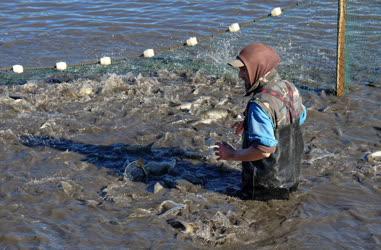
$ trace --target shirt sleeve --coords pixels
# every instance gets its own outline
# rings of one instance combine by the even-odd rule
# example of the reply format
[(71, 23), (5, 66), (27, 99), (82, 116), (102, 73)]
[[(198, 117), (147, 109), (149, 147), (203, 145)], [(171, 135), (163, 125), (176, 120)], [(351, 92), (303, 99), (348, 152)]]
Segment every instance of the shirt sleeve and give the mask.
[(274, 125), (272, 120), (270, 116), (255, 102), (251, 102), (249, 106), (247, 121), (248, 122), (247, 131), (245, 131), (248, 140), (250, 144), (261, 145), (267, 147), (275, 147), (278, 143), (275, 137), (274, 132)]

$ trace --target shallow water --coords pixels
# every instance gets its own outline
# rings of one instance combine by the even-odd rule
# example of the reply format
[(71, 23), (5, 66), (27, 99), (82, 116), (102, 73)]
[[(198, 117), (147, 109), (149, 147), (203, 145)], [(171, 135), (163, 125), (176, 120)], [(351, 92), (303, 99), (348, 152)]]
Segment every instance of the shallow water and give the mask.
[[(199, 74), (182, 73), (176, 74), (161, 70), (156, 77), (106, 75), (98, 80), (81, 80), (67, 84), (30, 83), (25, 85), (2, 87), (2, 91), (23, 98), (15, 99), (2, 94), (1, 101), (1, 207), (1, 242), (2, 246), (72, 248), (90, 248), (95, 244), (100, 247), (187, 248), (213, 246), (273, 248), (359, 248), (372, 249), (381, 243), (380, 214), (380, 163), (369, 163), (362, 159), (366, 153), (379, 149), (381, 145), (379, 103), (380, 91), (370, 91), (369, 86), (360, 86), (346, 98), (340, 98), (304, 92), (305, 103), (309, 109), (309, 119), (304, 127), (306, 146), (300, 189), (287, 201), (244, 201), (235, 197), (240, 185), (240, 165), (229, 162), (216, 162), (208, 146), (217, 141), (226, 140), (238, 147), (239, 140), (228, 127), (239, 117), (246, 101), (241, 96), (243, 89), (234, 82)], [(133, 183), (123, 175), (125, 162), (139, 159), (149, 162), (176, 159), (176, 166), (170, 172)], [(210, 110), (221, 110), (221, 115), (209, 123), (202, 123)], [(166, 199), (179, 204), (165, 209), (160, 206)], [(165, 188), (154, 194), (154, 185), (158, 182)], [(152, 148), (143, 146), (153, 143)]]
[[(0, 67), (7, 67), (17, 64), (33, 67), (39, 66), (52, 67), (58, 61), (66, 61), (69, 65), (91, 60), (96, 60), (105, 55), (115, 58), (126, 58), (129, 64), (135, 65), (135, 58), (148, 48), (158, 49), (181, 44), (192, 35), (202, 39), (224, 29), (233, 22), (243, 23), (265, 16), (276, 6), (284, 7), (295, 3), (295, 1), (238, 1), (160, 1), (123, 1), (115, 2), (106, 0), (89, 2), (81, 0), (60, 1), (56, 3), (38, 0), (24, 1), (11, 1), (5, 0), (0, 2)], [(277, 48), (282, 57), (283, 65), (291, 78), (333, 86), (335, 81), (335, 72), (337, 1), (330, 0), (318, 1), (300, 1), (300, 6), (286, 11), (281, 18), (269, 18), (259, 21), (236, 34), (229, 34), (208, 42), (202, 42), (196, 49), (178, 50), (174, 53), (169, 53), (171, 58), (202, 59), (219, 66), (225, 65), (226, 60), (236, 55), (239, 48), (253, 41), (265, 42)], [(380, 78), (381, 50), (379, 45), (381, 20), (380, 16), (381, 8), (379, 1), (366, 1), (350, 0), (348, 4), (347, 40), (348, 82), (373, 82)]]
[[(258, 23), (258, 29), (250, 29), (238, 34), (223, 36), (201, 47), (165, 54), (154, 60), (134, 59), (108, 69), (96, 67), (71, 70), (67, 73), (35, 72), (16, 78), (2, 72), (0, 91), (0, 246), (4, 248), (148, 248), (176, 248), (185, 249), (219, 247), (231, 248), (286, 249), (375, 249), (381, 246), (381, 162), (368, 163), (363, 156), (381, 149), (381, 98), (377, 39), (380, 35), (377, 12), (378, 3), (372, 1), (351, 13), (362, 22), (351, 36), (353, 43), (351, 85), (345, 98), (336, 98), (314, 88), (332, 87), (334, 80), (334, 1), (322, 1), (313, 8), (295, 9), (280, 19), (272, 19)], [(240, 164), (215, 161), (211, 147), (217, 141), (225, 140), (237, 147), (242, 143), (229, 127), (235, 121), (239, 120), (247, 100), (242, 97), (243, 89), (232, 71), (224, 66), (226, 60), (234, 56), (240, 46), (252, 40), (253, 36), (276, 47), (282, 56), (281, 75), (296, 82), (300, 87), (309, 115), (304, 127), (305, 151), (300, 187), (288, 201), (243, 201), (236, 196), (240, 186)], [(0, 6), (6, 9), (0, 16), (8, 24), (0, 27), (0, 32), (11, 33), (0, 46), (0, 52), (6, 51), (6, 56), (0, 58), (0, 65), (12, 63), (17, 53), (23, 61), (44, 65), (61, 57), (45, 43), (27, 44), (28, 52), (18, 54), (23, 47), (14, 42), (16, 27), (21, 41), (39, 39), (34, 35), (45, 30), (49, 41), (65, 38), (62, 53), (76, 61), (97, 56), (97, 42), (90, 38), (103, 26), (93, 26), (99, 22), (111, 28), (120, 17), (122, 22), (133, 22), (136, 26), (133, 31), (122, 25), (120, 32), (130, 38), (160, 45), (173, 30), (179, 38), (192, 33), (186, 24), (195, 14), (206, 23), (199, 32), (206, 35), (221, 23), (230, 24), (229, 15), (237, 11), (245, 21), (271, 7), (267, 3), (231, 2), (216, 7), (217, 2), (173, 1), (150, 2), (157, 8), (142, 7), (149, 2), (128, 2), (128, 6), (135, 11), (145, 9), (146, 21), (124, 14), (120, 9), (126, 5), (101, 1), (85, 6), (83, 1), (64, 1), (60, 4), (41, 1), (29, 1), (38, 11), (31, 15), (32, 10), (19, 2), (1, 1)], [(174, 160), (176, 165), (161, 174), (134, 183), (125, 176), (125, 166), (134, 161), (143, 165)], [(121, 52), (116, 43), (107, 47), (112, 53), (126, 55), (140, 46), (122, 43), (125, 51)], [(88, 31), (89, 36), (67, 35), (63, 26), (70, 26)], [(106, 30), (98, 33), (102, 39), (120, 31)], [(79, 40), (84, 41), (77, 51), (70, 48)], [(103, 18), (95, 19), (88, 17), (99, 11)], [(53, 14), (62, 17), (63, 25), (52, 18)], [(166, 19), (168, 12), (176, 21), (176, 25)], [(365, 44), (375, 50), (356, 50)], [(153, 19), (157, 14), (165, 25)], [(38, 26), (38, 18), (48, 21)], [(367, 38), (357, 40), (359, 32)], [(156, 192), (158, 182), (164, 189)], [(132, 35), (147, 32), (141, 37)], [(73, 3), (78, 11), (71, 11)], [(351, 21), (352, 28), (358, 24)]]
[[(182, 42), (192, 35), (203, 36), (227, 26), (234, 22), (248, 21), (259, 15), (267, 14), (272, 8), (263, 1), (254, 3), (249, 1), (226, 1), (222, 4), (218, 1), (174, 1), (170, 0), (162, 1), (94, 1), (90, 4), (83, 0), (66, 0), (58, 2), (41, 1), (37, 0), (29, 1), (5, 1), (0, 2), (2, 24), (0, 28), (1, 42), (1, 54), (7, 56), (1, 58), (0, 65), (6, 66), (18, 63), (44, 65), (48, 63), (55, 63), (55, 60), (66, 60), (72, 63), (95, 58), (103, 54), (132, 56), (141, 53), (143, 49), (160, 46), (166, 46), (174, 41)], [(285, 5), (282, 1), (277, 1), (273, 3)]]

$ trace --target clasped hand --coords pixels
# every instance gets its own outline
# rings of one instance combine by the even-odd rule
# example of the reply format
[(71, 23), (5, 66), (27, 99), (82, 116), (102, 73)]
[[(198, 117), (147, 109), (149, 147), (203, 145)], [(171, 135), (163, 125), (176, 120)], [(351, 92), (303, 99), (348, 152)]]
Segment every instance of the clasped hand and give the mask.
[[(216, 156), (218, 156), (217, 160), (233, 160), (235, 155), (236, 151), (232, 146), (225, 142), (221, 142), (216, 144), (215, 152)], [(240, 122), (236, 122), (231, 126), (234, 130), (235, 128), (235, 134), (240, 135), (243, 133), (244, 129), (244, 122), (242, 121), (238, 121)]]
[(235, 154), (235, 150), (232, 146), (225, 142), (221, 142), (216, 144), (215, 152), (216, 156), (218, 156), (217, 160), (231, 160), (233, 159)]

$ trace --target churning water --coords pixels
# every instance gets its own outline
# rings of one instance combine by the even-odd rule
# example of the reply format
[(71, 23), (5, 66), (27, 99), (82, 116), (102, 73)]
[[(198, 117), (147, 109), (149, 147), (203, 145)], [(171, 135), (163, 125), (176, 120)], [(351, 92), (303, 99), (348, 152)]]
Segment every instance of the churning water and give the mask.
[[(0, 4), (0, 67), (21, 64), (25, 66), (50, 66), (59, 61), (67, 61), (69, 65), (98, 58), (104, 55), (127, 58), (123, 63), (106, 68), (98, 66), (79, 67), (60, 73), (50, 70), (39, 70), (17, 75), (0, 71), (0, 248), (52, 248), (56, 249), (131, 248), (185, 249), (214, 247), (271, 249), (275, 248), (350, 249), (375, 249), (381, 246), (381, 162), (367, 162), (364, 155), (381, 149), (381, 49), (381, 3), (377, 1), (348, 1), (348, 95), (342, 99), (328, 95), (320, 89), (335, 87), (335, 70), (337, 1), (307, 1), (277, 18), (266, 18), (237, 33), (221, 35), (199, 46), (163, 53), (152, 59), (136, 58), (146, 48), (165, 47), (183, 43), (189, 36), (203, 37), (224, 29), (233, 22), (246, 22), (269, 13), (273, 7), (289, 5), (292, 1), (112, 1), (105, 0), (14, 1), (2, 0)], [(239, 148), (240, 140), (229, 128), (232, 123), (240, 119), (247, 100), (242, 97), (243, 90), (233, 70), (226, 67), (226, 61), (234, 57), (241, 47), (253, 41), (267, 43), (275, 47), (282, 57), (280, 75), (300, 85), (309, 116), (304, 128), (305, 150), (300, 187), (288, 201), (244, 201), (235, 196), (240, 186), (240, 167), (238, 163), (215, 161), (211, 146), (222, 139)], [(136, 182), (131, 181), (127, 167), (136, 169)]]

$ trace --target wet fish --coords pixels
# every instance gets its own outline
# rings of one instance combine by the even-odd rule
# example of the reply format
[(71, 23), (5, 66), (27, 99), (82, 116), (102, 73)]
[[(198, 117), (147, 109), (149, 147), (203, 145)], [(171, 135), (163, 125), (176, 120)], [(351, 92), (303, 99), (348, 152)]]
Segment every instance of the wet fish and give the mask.
[(149, 161), (148, 163), (144, 164), (143, 169), (144, 169), (147, 176), (160, 176), (166, 174), (170, 169), (175, 167), (176, 163), (176, 161), (177, 160), (173, 159), (169, 161)]
[(227, 110), (219, 109), (214, 109), (216, 110), (211, 110), (201, 113), (200, 115), (202, 119), (191, 124), (194, 126), (201, 124), (210, 124), (219, 120), (224, 119), (228, 117), (229, 113)]
[(166, 200), (161, 203), (158, 210), (159, 210), (159, 214), (158, 212), (159, 217), (165, 217), (169, 215), (175, 216), (179, 214), (181, 210), (185, 209), (187, 205), (183, 204), (177, 203), (171, 200)]
[(229, 114), (229, 112), (227, 110), (223, 109), (215, 109), (211, 110), (201, 113), (201, 117), (204, 119), (208, 119), (215, 120), (225, 119)]
[(178, 220), (171, 218), (173, 219), (168, 219), (167, 222), (170, 225), (174, 228), (176, 229), (180, 229), (183, 233), (192, 234), (194, 234), (196, 231), (198, 227), (197, 226), (195, 223), (189, 223), (184, 221)]
[(123, 166), (124, 170), (124, 174), (123, 175), (132, 181), (141, 181), (139, 182), (145, 181), (147, 176), (143, 168), (144, 162), (143, 160), (139, 160), (131, 162), (127, 159)]
[(145, 181), (147, 177), (156, 176), (161, 176), (167, 174), (170, 170), (170, 169), (174, 168), (176, 164), (176, 160), (174, 159), (173, 159), (169, 161), (150, 161), (146, 163), (142, 159), (140, 160), (135, 161), (131, 162), (127, 159), (123, 166), (124, 170), (124, 176), (133, 181)]
[(192, 107), (193, 103), (191, 102), (186, 102), (188, 103), (184, 103), (179, 106), (178, 105), (178, 109), (182, 110), (183, 111), (189, 111)]
[(121, 150), (126, 152), (135, 154), (140, 153), (151, 153), (154, 142), (151, 143), (146, 145), (130, 145), (126, 144), (121, 147)]
[(365, 157), (368, 162), (373, 163), (381, 162), (381, 151), (375, 151), (377, 152), (369, 153), (365, 156)]

